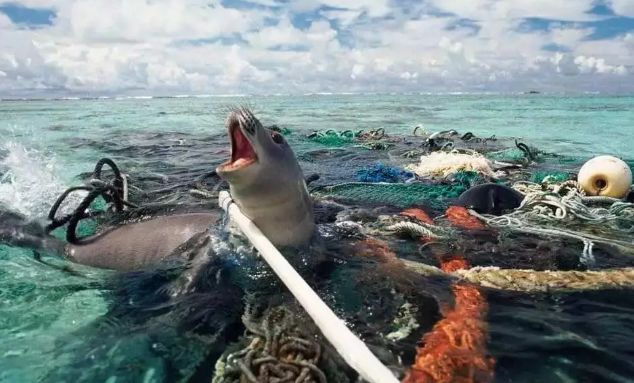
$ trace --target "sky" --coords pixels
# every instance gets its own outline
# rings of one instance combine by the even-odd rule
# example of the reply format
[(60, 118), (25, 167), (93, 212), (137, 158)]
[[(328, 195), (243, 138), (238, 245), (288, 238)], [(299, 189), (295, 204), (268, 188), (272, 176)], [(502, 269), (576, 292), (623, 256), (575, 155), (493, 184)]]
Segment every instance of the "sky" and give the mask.
[(297, 94), (326, 92), (519, 92), (529, 91), (577, 93), (596, 92), (611, 94), (634, 93), (634, 0), (216, 0), (0, 0), (0, 97), (30, 97), (209, 94)]

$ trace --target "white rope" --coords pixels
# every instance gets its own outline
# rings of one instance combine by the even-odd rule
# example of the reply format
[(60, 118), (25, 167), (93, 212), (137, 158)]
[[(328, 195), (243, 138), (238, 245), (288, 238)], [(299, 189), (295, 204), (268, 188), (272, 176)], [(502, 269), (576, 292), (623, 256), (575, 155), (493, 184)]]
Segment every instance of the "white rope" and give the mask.
[[(123, 191), (122, 189), (123, 195), (123, 200), (127, 202), (129, 201), (128, 196), (129, 198), (128, 183), (128, 178), (126, 174), (122, 173), (121, 174), (121, 175), (123, 183)], [(128, 210), (128, 206), (124, 204), (123, 207), (124, 210)]]
[(302, 278), (253, 222), (242, 213), (226, 190), (219, 193), (219, 204), (229, 215), (251, 242), (265, 260), (304, 308), (324, 335), (348, 364), (353, 368), (366, 380), (370, 382), (399, 382), (389, 369), (381, 363), (365, 344), (348, 329), (345, 324), (319, 297)]
[(438, 227), (434, 225), (430, 225), (423, 222), (417, 223), (405, 221), (401, 221), (388, 226), (385, 229), (389, 231), (393, 231), (399, 233), (418, 236), (423, 236), (433, 238), (442, 238), (446, 237)]

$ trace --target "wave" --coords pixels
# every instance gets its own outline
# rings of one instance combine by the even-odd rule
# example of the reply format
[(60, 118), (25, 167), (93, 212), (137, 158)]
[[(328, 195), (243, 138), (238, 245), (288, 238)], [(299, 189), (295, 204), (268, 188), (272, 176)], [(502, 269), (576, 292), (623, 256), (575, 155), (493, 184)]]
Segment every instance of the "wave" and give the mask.
[[(30, 218), (46, 216), (55, 199), (68, 187), (58, 175), (62, 173), (57, 164), (55, 157), (33, 149), (29, 149), (18, 143), (10, 141), (0, 145), (0, 203)], [(71, 206), (76, 206), (84, 196), (80, 193), (76, 193), (69, 198), (62, 208), (61, 213), (68, 213)]]

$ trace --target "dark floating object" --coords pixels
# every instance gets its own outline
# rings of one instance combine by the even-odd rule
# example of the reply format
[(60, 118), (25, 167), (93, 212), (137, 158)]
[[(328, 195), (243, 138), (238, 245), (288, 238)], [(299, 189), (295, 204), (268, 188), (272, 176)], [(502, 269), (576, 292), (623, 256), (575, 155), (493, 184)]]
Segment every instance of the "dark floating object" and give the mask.
[(472, 209), (481, 214), (486, 214), (501, 215), (506, 211), (518, 208), (524, 198), (523, 194), (508, 186), (492, 183), (487, 183), (470, 188), (459, 196), (457, 205)]

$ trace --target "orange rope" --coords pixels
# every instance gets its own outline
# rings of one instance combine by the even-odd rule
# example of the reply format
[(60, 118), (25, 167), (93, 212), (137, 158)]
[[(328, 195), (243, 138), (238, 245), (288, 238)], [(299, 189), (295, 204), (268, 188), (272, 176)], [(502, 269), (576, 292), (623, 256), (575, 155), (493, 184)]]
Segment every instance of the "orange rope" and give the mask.
[(434, 223), (427, 213), (425, 213), (422, 209), (416, 208), (411, 208), (405, 210), (400, 213), (400, 215), (410, 217), (417, 219), (422, 222), (429, 224), (433, 224)]
[[(481, 383), (492, 382), (494, 375), (495, 359), (489, 356), (486, 346), (488, 331), (486, 320), (488, 306), (486, 298), (478, 288), (468, 283), (456, 283), (451, 287), (456, 300), (453, 307), (440, 307), (443, 317), (422, 340), (423, 346), (418, 348), (414, 364), (410, 369), (402, 382), (406, 383)], [(402, 265), (397, 256), (384, 241), (373, 238), (368, 238), (355, 244), (355, 254), (378, 260), (384, 273), (396, 278), (404, 278)], [(467, 230), (484, 230), (486, 226), (462, 207), (452, 206), (446, 212), (449, 221), (454, 225)], [(470, 268), (469, 262), (461, 255), (451, 255), (437, 254), (442, 270), (449, 273), (457, 270)], [(417, 219), (426, 223), (433, 224), (433, 220), (421, 209), (413, 208), (403, 211), (401, 215)]]
[[(423, 346), (418, 348), (415, 362), (404, 379), (404, 383), (479, 383), (492, 382), (494, 375), (495, 359), (488, 356), (486, 345), (488, 333), (486, 319), (488, 305), (485, 297), (479, 289), (473, 285), (465, 283), (456, 283), (451, 287), (455, 297), (454, 308), (442, 307), (444, 316), (422, 340)], [(484, 229), (485, 225), (476, 218), (471, 216), (465, 208), (453, 206), (447, 210), (448, 219), (455, 225), (465, 229)], [(439, 255), (441, 268), (447, 272), (470, 268), (469, 262), (461, 255)]]
[(460, 228), (471, 230), (485, 229), (486, 227), (484, 223), (477, 218), (471, 215), (467, 209), (463, 207), (459, 206), (451, 206), (447, 209), (446, 214), (450, 222), (454, 225)]

